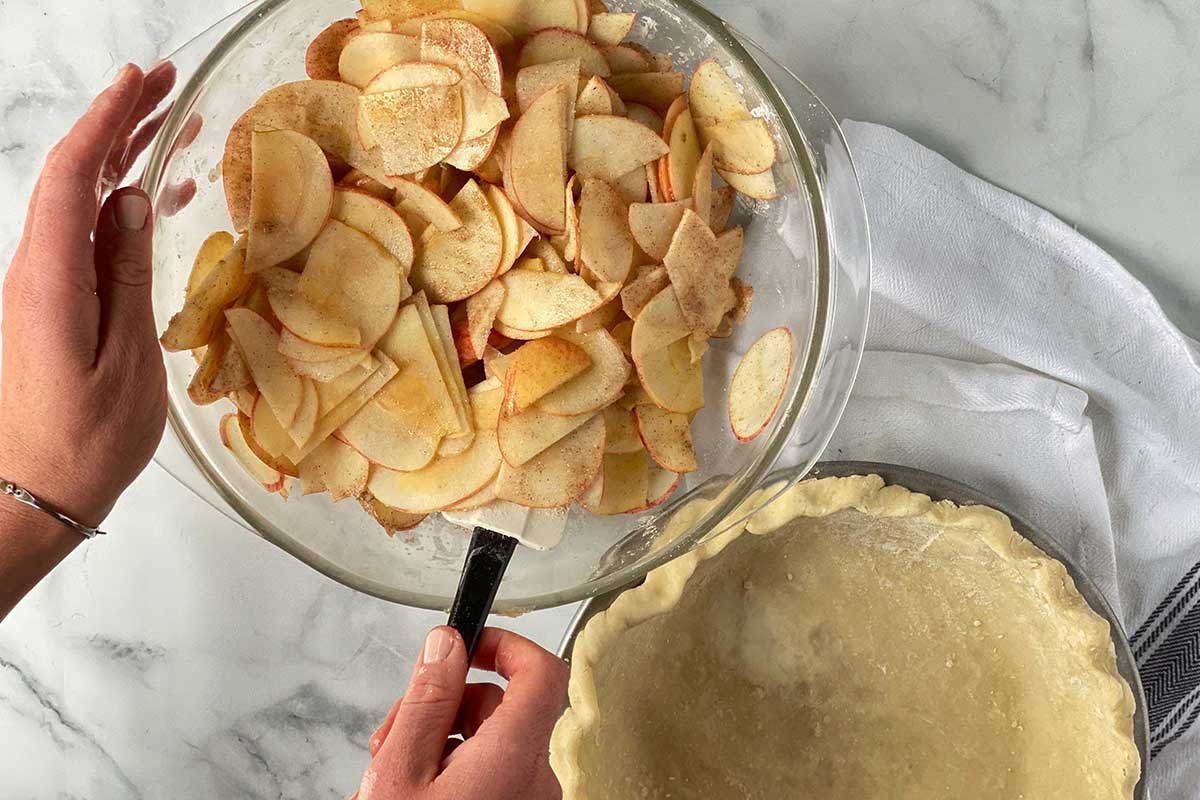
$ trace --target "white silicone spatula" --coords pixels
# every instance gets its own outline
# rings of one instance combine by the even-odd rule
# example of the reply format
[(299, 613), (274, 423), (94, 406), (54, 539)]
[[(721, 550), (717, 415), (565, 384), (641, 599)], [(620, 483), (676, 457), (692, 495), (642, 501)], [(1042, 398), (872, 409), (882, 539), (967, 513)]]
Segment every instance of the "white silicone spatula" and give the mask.
[(448, 624), (460, 632), (466, 645), (469, 657), (473, 655), (507, 567), (518, 543), (537, 550), (546, 550), (558, 545), (566, 528), (567, 509), (530, 509), (498, 499), (472, 512), (443, 512), (443, 517), (452, 523), (473, 530), (455, 600), (450, 611)]

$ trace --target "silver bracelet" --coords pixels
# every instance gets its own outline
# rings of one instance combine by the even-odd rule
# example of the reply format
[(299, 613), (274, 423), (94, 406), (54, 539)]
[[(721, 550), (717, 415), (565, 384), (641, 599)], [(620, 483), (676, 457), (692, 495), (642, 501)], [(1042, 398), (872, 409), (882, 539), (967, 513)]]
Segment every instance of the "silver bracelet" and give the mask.
[(13, 498), (17, 501), (50, 516), (74, 530), (89, 540), (105, 533), (98, 528), (90, 527), (78, 522), (44, 503), (27, 490), (0, 477), (0, 492)]

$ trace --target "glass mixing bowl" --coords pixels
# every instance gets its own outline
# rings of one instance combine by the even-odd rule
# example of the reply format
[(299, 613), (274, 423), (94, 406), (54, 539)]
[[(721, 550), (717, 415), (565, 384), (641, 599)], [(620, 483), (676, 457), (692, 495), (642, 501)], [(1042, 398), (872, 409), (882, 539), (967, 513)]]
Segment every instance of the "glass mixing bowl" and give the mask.
[[(746, 226), (746, 249), (739, 275), (756, 289), (752, 313), (731, 339), (715, 340), (705, 363), (706, 405), (692, 426), (700, 465), (665, 506), (639, 515), (599, 518), (574, 509), (562, 545), (545, 553), (521, 548), (514, 558), (495, 604), (496, 613), (514, 613), (569, 603), (618, 588), (719, 532), (720, 525), (779, 461), (802, 474), (817, 461), (840, 417), (860, 360), (868, 314), (870, 254), (866, 215), (852, 160), (834, 117), (801, 81), (710, 12), (688, 0), (614, 0), (612, 7), (641, 14), (631, 39), (674, 56), (676, 67), (689, 73), (702, 59), (716, 58), (738, 82), (755, 114), (766, 119), (778, 143), (780, 198), (766, 203), (739, 197), (734, 221)], [(183, 79), (147, 160), (144, 184), (156, 204), (154, 312), (161, 330), (180, 305), (194, 252), (209, 233), (230, 227), (219, 171), (225, 136), (236, 119), (269, 87), (303, 78), (307, 43), (332, 20), (352, 16), (359, 5), (351, 0), (267, 0), (218, 23), (172, 57)], [(185, 393), (195, 365), (190, 354), (167, 354), (171, 426), (201, 472), (250, 529), (331, 578), (366, 593), (410, 606), (447, 609), (455, 593), (469, 535), (434, 514), (408, 534), (388, 538), (353, 500), (334, 504), (325, 495), (285, 499), (262, 491), (219, 440), (218, 421), (229, 406), (195, 407)], [(742, 353), (765, 331), (780, 325), (790, 328), (795, 342), (790, 378), (781, 408), (767, 430), (751, 443), (737, 443), (728, 428), (726, 387)], [(669, 542), (654, 542), (685, 499), (715, 499), (710, 511)]]

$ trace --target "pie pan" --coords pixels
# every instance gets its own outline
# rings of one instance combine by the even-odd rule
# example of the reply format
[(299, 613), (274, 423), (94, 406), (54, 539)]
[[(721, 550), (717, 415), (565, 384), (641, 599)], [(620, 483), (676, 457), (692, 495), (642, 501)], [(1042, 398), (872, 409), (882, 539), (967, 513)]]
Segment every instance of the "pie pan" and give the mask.
[[(817, 478), (877, 475), (888, 485), (900, 486), (935, 500), (947, 500), (959, 506), (986, 506), (1007, 515), (1015, 531), (1066, 568), (1078, 592), (1094, 612), (1107, 621), (1119, 673), (1131, 690), (1134, 702), (1133, 737), (1142, 765), (1142, 774), (1133, 793), (1134, 800), (1145, 800), (1148, 796), (1144, 768), (1149, 762), (1149, 729), (1145, 698), (1133, 655), (1121, 623), (1103, 595), (1086, 574), (1080, 570), (1045, 531), (1029, 523), (977, 490), (948, 478), (910, 467), (870, 462), (837, 461), (820, 463), (808, 473), (796, 468), (781, 470), (772, 474), (766, 483), (783, 482), (791, 486), (799, 477)], [(617, 591), (594, 597), (582, 605), (571, 622), (558, 650), (559, 655), (570, 662), (577, 637), (591, 619), (609, 608), (624, 591), (641, 583), (637, 582)]]

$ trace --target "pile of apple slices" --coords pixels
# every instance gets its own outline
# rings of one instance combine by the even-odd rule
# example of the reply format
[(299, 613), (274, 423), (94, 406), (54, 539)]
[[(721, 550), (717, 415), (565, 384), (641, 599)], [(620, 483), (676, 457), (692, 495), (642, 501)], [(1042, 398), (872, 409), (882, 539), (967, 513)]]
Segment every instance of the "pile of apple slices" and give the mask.
[[(735, 276), (743, 251), (743, 230), (728, 225), (738, 192), (760, 200), (775, 197), (775, 144), (765, 122), (751, 115), (736, 85), (715, 61), (703, 62), (687, 83), (669, 56), (626, 41), (637, 15), (610, 12), (597, 0), (365, 0), (358, 17), (334, 22), (311, 43), (306, 62), (310, 79), (270, 89), (236, 122), (228, 138), (221, 168), (234, 234), (217, 232), (202, 244), (189, 277), (184, 305), (161, 337), (166, 350), (193, 352), (199, 365), (187, 391), (198, 405), (229, 398), (237, 408), (220, 422), (223, 441), (267, 490), (287, 494), (294, 478), (305, 492), (355, 499), (390, 532), (411, 528), (431, 512), (472, 510), (501, 499), (532, 508), (580, 507), (604, 515), (639, 512), (663, 502), (698, 464), (690, 424), (704, 404), (702, 363), (712, 338), (727, 337), (749, 312), (754, 290)], [(791, 358), (791, 334), (780, 328), (755, 345), (730, 388), (730, 427), (747, 441), (765, 429), (783, 397)]]

